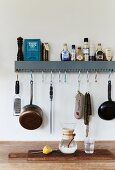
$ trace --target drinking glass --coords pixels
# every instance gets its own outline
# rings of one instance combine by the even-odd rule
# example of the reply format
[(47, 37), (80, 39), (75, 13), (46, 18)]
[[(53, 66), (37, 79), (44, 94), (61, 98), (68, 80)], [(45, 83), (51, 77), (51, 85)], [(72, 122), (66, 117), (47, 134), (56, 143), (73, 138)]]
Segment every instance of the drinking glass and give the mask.
[(90, 154), (94, 153), (94, 148), (95, 142), (94, 138), (86, 137), (84, 141), (85, 153)]

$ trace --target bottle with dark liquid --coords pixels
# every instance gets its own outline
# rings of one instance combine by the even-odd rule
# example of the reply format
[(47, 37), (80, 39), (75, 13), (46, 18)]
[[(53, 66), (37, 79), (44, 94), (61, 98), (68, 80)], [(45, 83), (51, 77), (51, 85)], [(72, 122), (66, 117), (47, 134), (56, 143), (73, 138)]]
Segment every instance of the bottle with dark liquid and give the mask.
[(97, 48), (95, 55), (96, 61), (101, 61), (105, 60), (105, 55), (102, 49), (102, 47), (101, 43), (98, 43)]

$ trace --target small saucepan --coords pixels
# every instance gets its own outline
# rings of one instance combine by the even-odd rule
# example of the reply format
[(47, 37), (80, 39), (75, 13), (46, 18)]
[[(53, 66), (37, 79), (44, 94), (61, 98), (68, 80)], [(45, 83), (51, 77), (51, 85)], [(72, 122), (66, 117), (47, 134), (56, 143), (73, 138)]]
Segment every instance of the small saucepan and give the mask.
[(113, 100), (112, 102), (111, 95), (111, 81), (108, 81), (108, 101), (106, 101), (100, 105), (99, 109), (98, 110), (98, 114), (101, 119), (107, 120), (111, 120), (115, 118), (115, 103)]
[(19, 122), (23, 128), (30, 130), (34, 130), (40, 127), (42, 123), (43, 119), (42, 118), (43, 112), (41, 108), (39, 106), (35, 105), (32, 104), (33, 98), (33, 80), (31, 80), (30, 83), (30, 94), (31, 92), (30, 100), (30, 104), (23, 107), (19, 118)]

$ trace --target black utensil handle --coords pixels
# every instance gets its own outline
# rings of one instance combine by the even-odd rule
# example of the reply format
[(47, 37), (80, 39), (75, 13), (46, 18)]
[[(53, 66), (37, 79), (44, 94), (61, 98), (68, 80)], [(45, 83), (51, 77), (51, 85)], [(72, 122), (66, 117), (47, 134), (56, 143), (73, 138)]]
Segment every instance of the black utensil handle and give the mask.
[(19, 82), (18, 79), (15, 83), (15, 94), (19, 94)]
[(49, 92), (50, 96), (50, 100), (54, 99), (53, 98), (53, 87), (51, 83), (50, 86), (50, 94)]
[(91, 97), (89, 93), (88, 92), (87, 98), (89, 99), (87, 99), (88, 101), (87, 105), (88, 103), (88, 115), (92, 115), (92, 111), (91, 102)]
[(111, 101), (112, 100), (111, 97), (111, 81), (109, 79), (108, 84), (108, 100)]
[(32, 105), (33, 99), (33, 81), (31, 79), (30, 84), (30, 105)]

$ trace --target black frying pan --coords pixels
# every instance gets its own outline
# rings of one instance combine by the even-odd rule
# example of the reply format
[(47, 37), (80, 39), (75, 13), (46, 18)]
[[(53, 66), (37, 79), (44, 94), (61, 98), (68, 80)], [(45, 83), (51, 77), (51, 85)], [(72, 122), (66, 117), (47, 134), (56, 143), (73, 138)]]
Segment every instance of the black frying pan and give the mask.
[(101, 104), (98, 110), (98, 114), (101, 119), (107, 120), (111, 120), (115, 118), (115, 103), (113, 100), (112, 102), (111, 95), (111, 81), (108, 81), (108, 101), (105, 102)]

